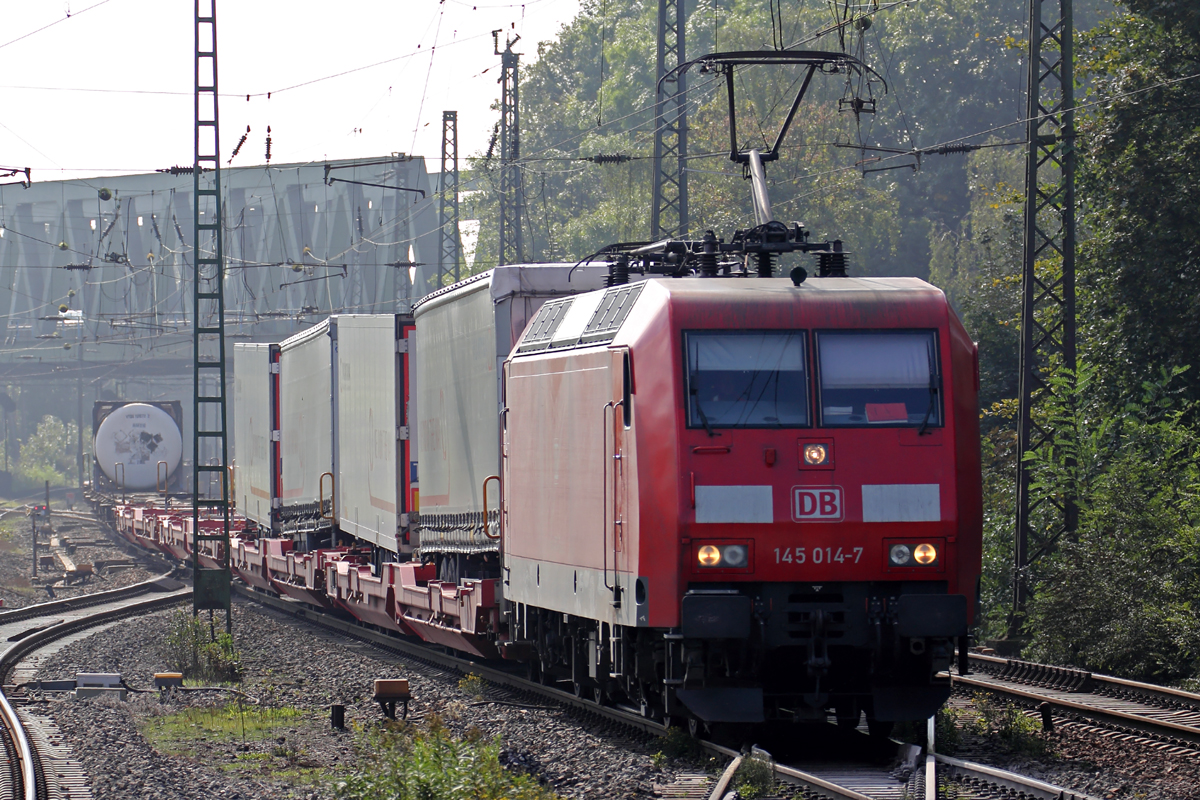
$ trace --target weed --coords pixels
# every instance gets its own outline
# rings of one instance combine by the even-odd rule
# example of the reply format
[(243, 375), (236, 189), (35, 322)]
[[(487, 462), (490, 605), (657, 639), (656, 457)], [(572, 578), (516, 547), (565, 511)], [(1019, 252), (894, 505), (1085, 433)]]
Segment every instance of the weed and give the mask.
[(459, 720), (466, 712), (467, 706), (462, 700), (453, 700), (448, 702), (443, 710), (443, 715), (445, 719), (453, 721)]
[(361, 769), (338, 783), (336, 789), (339, 797), (349, 800), (386, 797), (402, 800), (455, 800), (468, 797), (480, 800), (555, 800), (556, 796), (532, 778), (512, 773), (501, 765), (499, 740), (487, 741), (479, 733), (469, 739), (456, 739), (440, 724), (422, 729), (412, 725), (392, 728), (386, 726), (364, 736), (359, 743), (363, 765)]
[(240, 655), (236, 649), (231, 635), (227, 633), (216, 634), (204, 621), (184, 610), (177, 610), (172, 616), (170, 629), (165, 644), (165, 656), (168, 664), (187, 678), (209, 683), (240, 680)]
[(651, 761), (653, 768), (660, 769), (666, 765), (667, 757), (662, 751), (654, 753), (651, 757)]
[(295, 766), (298, 762), (301, 755), (301, 751), (294, 742), (288, 740), (282, 736), (279, 741), (272, 749), (270, 754), (272, 757), (281, 759), (291, 766)]
[(1047, 741), (1041, 735), (1041, 725), (1013, 704), (986, 693), (976, 693), (973, 699), (974, 704), (980, 713), (977, 725), (979, 734), (996, 736), (1013, 751), (1038, 756), (1046, 754), (1048, 750)]
[(485, 680), (480, 676), (473, 673), (469, 673), (458, 681), (458, 689), (463, 693), (473, 698), (481, 698), (485, 687)]
[(662, 740), (663, 747), (662, 751), (668, 758), (693, 758), (699, 755), (700, 751), (699, 743), (682, 728), (678, 727), (671, 727)]
[(743, 760), (734, 778), (733, 783), (739, 795), (748, 800), (767, 796), (772, 793), (775, 785), (774, 766), (769, 760), (756, 756), (752, 756)]
[(937, 710), (935, 725), (935, 743), (937, 752), (947, 755), (952, 755), (957, 752), (962, 742), (962, 734), (959, 727), (959, 721), (965, 716), (963, 711), (943, 706)]

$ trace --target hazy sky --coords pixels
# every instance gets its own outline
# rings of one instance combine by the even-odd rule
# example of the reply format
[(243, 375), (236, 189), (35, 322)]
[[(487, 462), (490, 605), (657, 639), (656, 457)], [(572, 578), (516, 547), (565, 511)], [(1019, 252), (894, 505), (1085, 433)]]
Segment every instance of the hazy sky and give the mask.
[[(366, 0), (274, 2), (263, 0), (217, 0), (221, 154), (225, 163), (248, 124), (252, 129), (233, 166), (263, 164), (267, 126), (272, 128), (272, 163), (383, 155), (396, 151), (426, 156), (431, 172), (439, 169), (442, 110), (459, 111), (460, 159), (485, 148), (497, 114), (489, 108), (499, 97), (500, 58), (493, 53), (492, 29), (523, 37), (514, 49), (531, 62), (539, 41), (550, 39), (578, 12), (578, 0), (531, 0), (525, 3), (458, 0)], [(193, 2), (175, 0), (0, 0), (0, 166), (33, 168), (35, 181), (152, 170), (193, 161)]]

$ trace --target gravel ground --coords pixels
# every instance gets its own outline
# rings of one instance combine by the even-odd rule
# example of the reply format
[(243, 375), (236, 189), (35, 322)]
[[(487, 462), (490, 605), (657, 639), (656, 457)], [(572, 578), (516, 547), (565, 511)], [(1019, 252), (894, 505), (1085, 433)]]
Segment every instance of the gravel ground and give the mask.
[[(1200, 797), (1200, 751), (1181, 747), (1168, 747), (1136, 737), (1103, 733), (1089, 726), (1057, 723), (1055, 731), (1050, 735), (1039, 734), (1035, 737), (1044, 743), (1046, 753), (1035, 756), (1006, 745), (994, 737), (983, 737), (967, 729), (955, 757), (1003, 768), (1105, 800), (1194, 800)], [(975, 708), (968, 698), (955, 696), (951, 702), (952, 707), (967, 711), (963, 723), (973, 718)]]
[[(48, 601), (53, 598), (65, 598), (114, 589), (144, 581), (162, 573), (164, 569), (147, 568), (145, 559), (141, 557), (133, 567), (120, 566), (135, 560), (114, 542), (98, 523), (59, 516), (50, 518), (55, 534), (68, 542), (86, 542), (75, 547), (68, 555), (75, 563), (96, 565), (95, 574), (85, 580), (64, 584), (63, 566), (56, 561), (52, 570), (39, 569), (38, 578), (32, 578), (32, 564), (30, 522), (22, 509), (4, 515), (0, 521), (0, 600), (6, 610)], [(54, 549), (49, 547), (51, 534), (44, 534), (39, 537), (39, 555), (53, 554)]]
[[(565, 709), (523, 708), (494, 701), (514, 698), (485, 684), (482, 702), (458, 688), (461, 677), (305, 626), (291, 623), (256, 605), (237, 601), (234, 614), (235, 638), (243, 659), (244, 680), (239, 688), (268, 707), (299, 709), (301, 713), (265, 733), (197, 736), (175, 758), (155, 748), (142, 732), (186, 708), (211, 709), (227, 706), (228, 695), (188, 692), (160, 700), (157, 694), (133, 695), (127, 704), (108, 700), (64, 700), (48, 694), (43, 701), (92, 780), (96, 799), (137, 797), (206, 798), (324, 798), (332, 795), (331, 781), (357, 763), (355, 730), (382, 724), (382, 712), (369, 698), (375, 677), (408, 677), (412, 693), (411, 720), (437, 715), (460, 736), (475, 726), (488, 738), (500, 737), (503, 762), (539, 777), (565, 798), (649, 797), (655, 785), (671, 783), (675, 768), (695, 768), (695, 764), (653, 763), (660, 742)], [(69, 645), (42, 663), (39, 678), (64, 678), (78, 671), (118, 671), (134, 687), (149, 687), (153, 673), (167, 668), (159, 652), (169, 628), (170, 612), (161, 612)], [(348, 731), (334, 731), (329, 724), (329, 704), (345, 704)]]

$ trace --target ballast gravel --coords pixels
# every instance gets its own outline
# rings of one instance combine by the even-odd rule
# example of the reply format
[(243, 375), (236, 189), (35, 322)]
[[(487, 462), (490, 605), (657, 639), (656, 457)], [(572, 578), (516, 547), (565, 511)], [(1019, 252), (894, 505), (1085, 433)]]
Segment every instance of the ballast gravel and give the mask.
[[(356, 736), (385, 720), (371, 696), (374, 678), (408, 678), (411, 690), (410, 721), (427, 721), (435, 713), (453, 733), (464, 735), (474, 726), (488, 739), (499, 738), (502, 763), (515, 771), (532, 775), (566, 798), (652, 797), (656, 786), (671, 783), (676, 768), (696, 768), (653, 757), (663, 747), (658, 741), (581, 713), (540, 701), (517, 698), (484, 683), (481, 696), (471, 696), (476, 687), (459, 687), (462, 676), (283, 618), (253, 603), (237, 600), (234, 606), (233, 632), (242, 658), (244, 703), (300, 711), (265, 734), (198, 735), (181, 753), (161, 753), (142, 732), (163, 718), (188, 709), (225, 709), (238, 698), (221, 692), (133, 693), (126, 703), (108, 699), (72, 700), (48, 693), (39, 697), (42, 708), (53, 717), (92, 782), (95, 800), (110, 798), (224, 798), (276, 800), (281, 797), (324, 798), (336, 796), (336, 781), (358, 765)], [(119, 672), (132, 688), (150, 688), (153, 673), (166, 670), (161, 644), (169, 633), (171, 610), (124, 623), (65, 647), (41, 663), (39, 679), (72, 678), (76, 672)], [(344, 704), (347, 731), (334, 731), (329, 720), (330, 704)]]
[[(1101, 800), (1195, 800), (1200, 797), (1200, 750), (1181, 744), (1170, 744), (1131, 734), (1123, 734), (1058, 718), (1053, 732), (1034, 734), (1046, 750), (1035, 755), (991, 737), (983, 737), (966, 726), (955, 757), (1012, 771)], [(970, 697), (957, 695), (951, 699), (950, 707), (967, 711), (968, 718), (976, 712)]]
[[(53, 557), (56, 552), (65, 552), (76, 565), (92, 565), (94, 573), (86, 577), (66, 580), (62, 563), (56, 559), (52, 568), (40, 568), (38, 577), (32, 576), (32, 557), (30, 521), (23, 511), (11, 511), (3, 517), (9, 533), (0, 535), (0, 611), (120, 588), (147, 580), (165, 572), (169, 567), (160, 559), (150, 559), (144, 554), (131, 555), (95, 521), (72, 516), (51, 515), (53, 534), (45, 533), (40, 536), (39, 555)], [(59, 548), (50, 546), (52, 534), (70, 547)]]

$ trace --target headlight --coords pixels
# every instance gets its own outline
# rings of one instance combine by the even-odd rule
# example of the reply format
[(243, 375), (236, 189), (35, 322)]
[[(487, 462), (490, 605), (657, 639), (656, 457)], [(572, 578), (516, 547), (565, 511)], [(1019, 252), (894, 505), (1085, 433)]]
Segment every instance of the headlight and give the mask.
[(713, 567), (718, 565), (721, 560), (721, 555), (720, 551), (716, 546), (710, 545), (704, 545), (698, 549), (698, 560), (700, 565), (706, 567)]
[(920, 565), (929, 565), (935, 563), (938, 556), (937, 549), (931, 544), (923, 543), (916, 546), (912, 555), (913, 559)]
[(745, 546), (741, 545), (729, 545), (723, 547), (721, 555), (726, 566), (733, 568), (739, 568), (745, 565), (747, 561), (747, 551)]
[(706, 544), (698, 547), (696, 554), (698, 566), (702, 568), (713, 568), (743, 570), (749, 567), (749, 544)]
[(889, 559), (892, 565), (899, 566), (905, 566), (910, 564), (912, 560), (912, 554), (909, 546), (902, 544), (896, 544), (891, 547), (889, 553)]
[(803, 448), (803, 457), (806, 464), (813, 466), (821, 465), (826, 463), (828, 459), (828, 449), (826, 445), (822, 444), (806, 444)]

